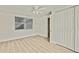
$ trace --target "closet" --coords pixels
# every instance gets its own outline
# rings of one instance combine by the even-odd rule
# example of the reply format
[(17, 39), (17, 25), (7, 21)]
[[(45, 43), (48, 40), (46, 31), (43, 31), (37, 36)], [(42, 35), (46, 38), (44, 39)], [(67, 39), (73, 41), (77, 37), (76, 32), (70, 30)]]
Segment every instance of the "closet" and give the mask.
[(51, 24), (51, 29), (52, 31), (50, 35), (50, 41), (51, 41), (56, 44), (63, 46), (69, 49), (73, 50), (77, 52), (79, 52), (79, 6), (75, 6), (67, 8), (61, 10), (55, 11), (54, 15), (54, 19), (52, 19)]
[(75, 9), (75, 51), (78, 52), (79, 52), (79, 6), (76, 6)]

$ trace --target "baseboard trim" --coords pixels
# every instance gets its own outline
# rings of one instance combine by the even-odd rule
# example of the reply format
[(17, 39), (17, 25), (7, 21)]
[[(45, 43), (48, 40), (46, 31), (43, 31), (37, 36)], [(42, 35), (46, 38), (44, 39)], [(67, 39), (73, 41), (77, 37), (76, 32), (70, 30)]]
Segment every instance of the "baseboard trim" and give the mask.
[(39, 35), (36, 35), (43, 38), (48, 39), (47, 37)]
[(27, 37), (28, 38), (29, 37), (33, 37), (37, 36), (42, 37), (46, 39), (48, 39), (48, 38), (40, 35), (34, 34), (30, 35), (24, 36), (15, 37), (7, 39), (4, 39), (0, 40), (0, 42), (3, 42), (13, 40), (19, 39)]
[(57, 44), (55, 45), (57, 45), (65, 48), (72, 51), (73, 52), (77, 53), (77, 52), (71, 49), (61, 45)]
[(72, 51), (72, 52), (77, 53), (79, 53), (75, 51), (64, 46), (57, 42), (53, 41), (50, 42), (52, 43), (62, 47)]
[(15, 37), (7, 39), (0, 40), (0, 42), (2, 42), (14, 40), (23, 38), (27, 37), (38, 36), (35, 34), (26, 36)]

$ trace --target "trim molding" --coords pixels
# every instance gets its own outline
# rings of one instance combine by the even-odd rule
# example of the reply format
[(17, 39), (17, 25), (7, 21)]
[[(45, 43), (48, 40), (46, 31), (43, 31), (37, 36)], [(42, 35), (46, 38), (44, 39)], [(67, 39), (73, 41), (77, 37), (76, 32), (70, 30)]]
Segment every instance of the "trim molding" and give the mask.
[(11, 41), (9, 40), (14, 40), (26, 37), (36, 36), (36, 34), (32, 34), (32, 35), (25, 36), (15, 37), (7, 39), (4, 39), (0, 40), (0, 42)]

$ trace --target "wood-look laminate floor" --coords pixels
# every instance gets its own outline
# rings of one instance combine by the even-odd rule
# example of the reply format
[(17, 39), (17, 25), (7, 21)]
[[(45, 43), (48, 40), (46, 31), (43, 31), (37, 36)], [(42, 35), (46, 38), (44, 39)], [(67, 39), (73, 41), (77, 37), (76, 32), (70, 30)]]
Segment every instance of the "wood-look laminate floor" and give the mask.
[(50, 44), (47, 40), (47, 39), (44, 38), (39, 36), (35, 36), (33, 37), (23, 38), (9, 41), (4, 42), (0, 42), (0, 53), (71, 53), (73, 52), (65, 48), (54, 44)]

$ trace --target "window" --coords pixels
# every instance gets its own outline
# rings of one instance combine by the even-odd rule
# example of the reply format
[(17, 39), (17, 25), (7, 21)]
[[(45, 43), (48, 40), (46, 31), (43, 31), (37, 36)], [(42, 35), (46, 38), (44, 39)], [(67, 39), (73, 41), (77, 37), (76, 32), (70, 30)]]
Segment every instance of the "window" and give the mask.
[(15, 16), (15, 30), (26, 29), (32, 29), (33, 19), (30, 18), (20, 17)]

